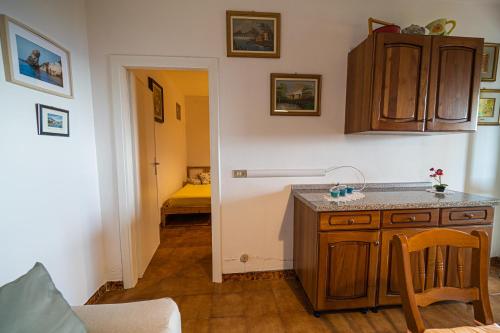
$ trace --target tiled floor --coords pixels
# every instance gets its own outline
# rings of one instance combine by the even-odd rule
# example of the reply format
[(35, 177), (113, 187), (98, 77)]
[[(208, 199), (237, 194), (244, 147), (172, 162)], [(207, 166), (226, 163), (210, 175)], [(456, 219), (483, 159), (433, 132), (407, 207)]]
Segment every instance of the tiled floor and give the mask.
[[(168, 297), (172, 297), (178, 304), (181, 312), (183, 332), (257, 332), (261, 333), (298, 332), (406, 332), (405, 321), (400, 307), (383, 308), (376, 313), (363, 314), (357, 311), (349, 311), (325, 314), (319, 320), (307, 312), (306, 298), (296, 280), (229, 281), (222, 284), (214, 284), (210, 282), (211, 272), (211, 239), (209, 226), (164, 228), (161, 233), (161, 244), (144, 276), (134, 289), (109, 292), (100, 299), (100, 303), (114, 303)], [(422, 312), (428, 327), (447, 327), (472, 324), (472, 306), (456, 303), (449, 303), (427, 307)], [(490, 281), (491, 300), (496, 321), (500, 321), (500, 270), (493, 272)]]

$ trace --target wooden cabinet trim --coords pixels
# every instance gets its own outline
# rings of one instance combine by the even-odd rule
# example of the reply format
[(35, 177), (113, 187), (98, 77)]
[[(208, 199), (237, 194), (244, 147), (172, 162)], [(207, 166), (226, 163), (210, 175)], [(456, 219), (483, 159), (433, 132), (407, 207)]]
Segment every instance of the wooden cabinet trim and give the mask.
[(342, 230), (369, 229), (378, 229), (380, 225), (380, 211), (357, 211), (353, 212), (342, 212), (320, 213), (319, 224), (320, 231)]

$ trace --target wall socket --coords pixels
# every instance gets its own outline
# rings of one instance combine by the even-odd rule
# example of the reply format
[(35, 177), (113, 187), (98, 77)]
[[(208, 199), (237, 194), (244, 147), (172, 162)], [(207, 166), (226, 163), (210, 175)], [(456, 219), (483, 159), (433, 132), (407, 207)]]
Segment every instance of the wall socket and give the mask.
[(247, 170), (232, 170), (233, 179), (234, 178), (247, 178)]
[(248, 254), (242, 254), (240, 257), (240, 262), (244, 263), (248, 262), (249, 258)]

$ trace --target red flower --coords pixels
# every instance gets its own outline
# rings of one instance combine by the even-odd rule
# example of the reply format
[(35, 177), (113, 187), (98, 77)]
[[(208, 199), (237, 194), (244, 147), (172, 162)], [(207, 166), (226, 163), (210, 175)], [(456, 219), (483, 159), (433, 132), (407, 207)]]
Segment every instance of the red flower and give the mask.
[(429, 171), (434, 171), (435, 169), (434, 168), (430, 168)]
[(435, 174), (431, 174), (431, 175), (429, 176), (433, 178), (437, 176)]
[(436, 175), (441, 176), (444, 174), (443, 170), (441, 169), (437, 169), (436, 171)]

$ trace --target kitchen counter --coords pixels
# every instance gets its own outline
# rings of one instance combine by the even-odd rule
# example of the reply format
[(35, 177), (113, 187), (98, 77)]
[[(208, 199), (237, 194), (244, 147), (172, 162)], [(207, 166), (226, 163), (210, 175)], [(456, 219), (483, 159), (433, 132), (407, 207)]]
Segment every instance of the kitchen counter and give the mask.
[[(342, 203), (330, 202), (325, 199), (325, 195), (329, 195), (328, 189), (333, 185), (329, 184), (309, 185), (292, 185), (292, 194), (298, 199), (316, 212), (342, 211), (378, 210), (401, 209), (432, 208), (492, 206), (500, 204), (500, 199), (454, 191), (449, 191), (445, 194), (441, 194), (431, 193), (425, 190), (432, 188), (431, 182), (422, 182), (420, 183), (369, 183), (363, 191), (365, 197), (361, 199)], [(360, 188), (361, 184), (348, 184), (356, 188)]]

